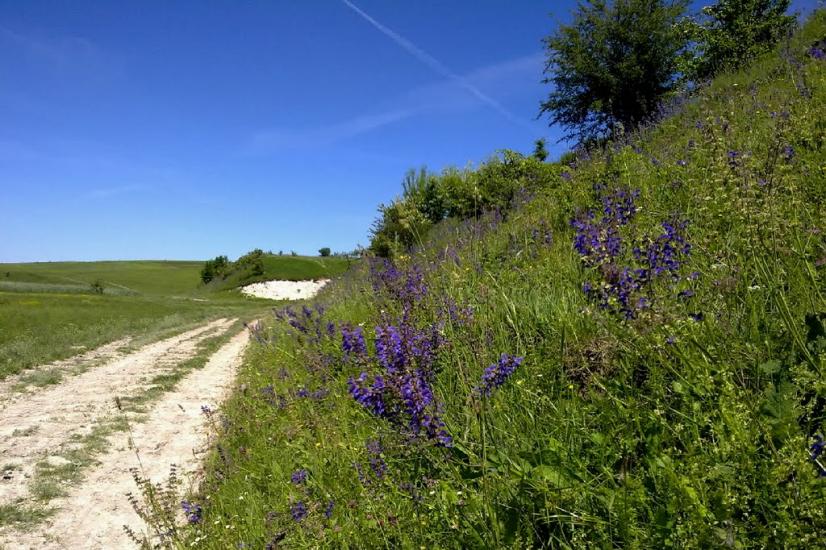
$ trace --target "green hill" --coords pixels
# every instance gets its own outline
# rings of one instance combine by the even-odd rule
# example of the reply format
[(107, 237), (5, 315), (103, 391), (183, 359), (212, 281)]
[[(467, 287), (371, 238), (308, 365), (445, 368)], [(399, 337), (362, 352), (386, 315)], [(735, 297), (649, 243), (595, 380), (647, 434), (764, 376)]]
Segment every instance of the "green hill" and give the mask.
[(233, 289), (254, 282), (272, 280), (288, 280), (292, 281), (326, 279), (334, 278), (344, 273), (356, 261), (350, 258), (337, 256), (323, 257), (297, 256), (284, 256), (264, 254), (261, 258), (262, 269), (260, 273), (256, 273), (247, 266), (234, 266), (222, 277), (218, 277), (205, 286), (209, 290), (222, 290)]
[(198, 286), (202, 262), (194, 261), (142, 261), (56, 262), (18, 263), (8, 263), (0, 264), (0, 290), (67, 291), (88, 291), (91, 284), (96, 281), (100, 281), (110, 294), (141, 294), (154, 295), (191, 294)]
[(819, 548), (826, 530), (826, 469), (822, 450), (826, 410), (826, 62), (806, 53), (810, 45), (826, 37), (826, 12), (820, 10), (787, 46), (738, 73), (724, 75), (679, 105), (660, 124), (594, 151), (584, 152), (561, 175), (504, 210), (436, 224), (419, 248), (390, 262), (362, 263), (320, 295), (321, 308), (282, 313), (267, 337), (279, 344), (252, 348), (238, 376), (239, 390), (222, 410), (223, 428), (200, 491), (186, 497), (200, 506), (197, 521), (176, 535), (178, 545), (217, 548), (280, 546), (298, 548)]

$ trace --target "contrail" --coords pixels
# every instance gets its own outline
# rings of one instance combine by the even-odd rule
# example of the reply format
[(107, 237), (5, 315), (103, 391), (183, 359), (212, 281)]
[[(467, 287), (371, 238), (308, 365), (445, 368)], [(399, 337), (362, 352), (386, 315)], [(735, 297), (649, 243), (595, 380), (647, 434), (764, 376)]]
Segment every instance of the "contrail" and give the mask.
[(524, 127), (531, 128), (526, 122), (516, 116), (494, 99), (484, 93), (465, 78), (449, 69), (449, 68), (432, 56), (405, 38), (372, 17), (349, 0), (341, 0), (344, 4), (374, 27), (435, 72), (453, 81), (481, 101), (494, 109), (511, 121)]

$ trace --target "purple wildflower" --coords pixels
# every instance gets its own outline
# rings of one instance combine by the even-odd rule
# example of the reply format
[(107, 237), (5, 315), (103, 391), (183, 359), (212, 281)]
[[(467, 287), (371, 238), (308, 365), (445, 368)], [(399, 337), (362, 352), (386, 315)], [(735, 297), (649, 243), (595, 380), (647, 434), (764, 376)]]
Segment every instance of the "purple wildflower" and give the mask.
[(789, 162), (794, 158), (795, 154), (794, 148), (790, 145), (785, 145), (782, 152), (783, 158), (786, 162)]
[(307, 515), (307, 508), (303, 501), (299, 501), (291, 506), (290, 512), (294, 521), (301, 522)]
[(826, 59), (826, 50), (816, 46), (812, 46), (807, 52), (808, 55), (814, 59), (822, 61)]
[(820, 434), (816, 434), (814, 437), (814, 443), (812, 444), (810, 449), (811, 453), (811, 459), (814, 460), (818, 459), (821, 455), (826, 447), (826, 442)]
[(737, 167), (739, 163), (739, 159), (741, 155), (739, 151), (733, 150), (729, 150), (727, 155), (729, 166), (733, 169)]
[(406, 361), (406, 355), (403, 347), (401, 335), (398, 328), (392, 325), (384, 327), (376, 326), (376, 351), (380, 365), (386, 369), (389, 373), (394, 373), (404, 368)]
[(325, 508), (324, 516), (329, 520), (332, 516), (335, 504), (334, 500), (330, 500)]
[(387, 409), (383, 394), (385, 388), (384, 379), (380, 376), (375, 377), (373, 384), (368, 386), (365, 384), (368, 376), (366, 372), (362, 372), (358, 379), (350, 378), (348, 382), (350, 392), (356, 401), (376, 415), (382, 417), (387, 413)]
[(187, 521), (191, 524), (197, 524), (201, 522), (202, 518), (202, 509), (200, 505), (196, 503), (185, 500), (181, 502), (181, 506), (187, 518)]
[(523, 362), (524, 358), (502, 353), (498, 362), (493, 364), (486, 368), (482, 376), (480, 385), (476, 389), (477, 393), (484, 396), (489, 396), (497, 388), (503, 385), (507, 380)]
[(360, 327), (350, 328), (352, 327), (346, 325), (341, 327), (342, 341), (342, 348), (346, 357), (348, 358), (352, 356), (361, 356), (365, 355), (367, 351), (362, 328)]
[(366, 446), (369, 456), (369, 466), (378, 480), (383, 478), (387, 469), (387, 465), (382, 457), (382, 448), (380, 442), (377, 440), (372, 440), (367, 442)]
[(306, 469), (300, 469), (292, 473), (291, 478), (291, 483), (298, 485), (306, 482), (307, 477), (308, 473)]

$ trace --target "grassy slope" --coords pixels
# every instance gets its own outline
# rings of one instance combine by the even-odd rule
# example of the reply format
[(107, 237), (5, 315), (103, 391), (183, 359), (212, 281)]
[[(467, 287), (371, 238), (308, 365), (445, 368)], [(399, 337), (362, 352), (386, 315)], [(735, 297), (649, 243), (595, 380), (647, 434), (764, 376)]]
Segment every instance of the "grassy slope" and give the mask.
[(347, 270), (353, 262), (351, 258), (335, 257), (281, 256), (273, 255), (266, 255), (263, 260), (264, 274), (257, 276), (244, 272), (232, 272), (224, 279), (217, 279), (206, 287), (211, 290), (220, 290), (236, 288), (254, 282), (272, 280), (288, 280), (295, 281), (338, 277)]
[[(817, 337), (826, 319), (826, 163), (826, 64), (802, 57), (806, 46), (826, 35), (826, 15), (822, 10), (793, 42), (794, 63), (772, 54), (744, 73), (723, 76), (677, 114), (625, 146), (597, 153), (571, 170), (572, 177), (511, 212), (503, 223), (489, 216), (471, 224), (442, 223), (424, 249), (398, 262), (403, 272), (417, 266), (425, 272), (429, 293), (413, 305), (408, 320), (423, 328), (443, 320), (443, 345), (433, 388), (454, 446), (445, 450), (425, 440), (411, 441), (390, 422), (374, 417), (349, 396), (347, 379), (362, 372), (380, 373), (374, 360), (344, 361), (339, 336), (308, 337), (278, 323), (272, 330), (272, 343), (254, 348), (238, 381), (244, 388), (226, 406), (226, 428), (198, 500), (204, 507), (204, 521), (181, 535), (208, 548), (260, 547), (274, 539), (289, 547), (411, 548), (552, 547), (813, 547), (826, 528), (826, 487), (808, 453), (813, 435), (824, 430), (826, 343)], [(581, 288), (586, 281), (597, 285), (613, 271), (588, 268), (574, 249), (570, 220), (584, 208), (601, 210), (593, 185), (640, 190), (634, 220), (620, 230), (624, 243), (663, 233), (659, 223), (677, 215), (689, 221), (687, 236), (693, 248), (676, 272), (678, 282), (663, 276), (648, 288), (649, 306), (628, 321), (588, 300)], [(363, 324), (369, 340), (377, 323), (397, 322), (402, 306), (397, 293), (373, 290), (364, 266), (318, 298), (327, 305), (324, 322)], [(524, 363), (502, 388), (485, 400), (473, 394), (484, 369), (505, 352), (525, 356)], [(474, 307), (472, 320), (444, 317), (447, 300)], [(640, 266), (628, 248), (617, 259), (618, 265)], [(306, 483), (291, 483), (291, 474), (302, 467), (309, 472)], [(365, 443), (380, 438), (383, 454), (371, 456)], [(301, 389), (330, 392), (304, 398)], [(294, 521), (299, 501), (307, 516)], [(690, 289), (694, 297), (677, 298), (677, 291)]]

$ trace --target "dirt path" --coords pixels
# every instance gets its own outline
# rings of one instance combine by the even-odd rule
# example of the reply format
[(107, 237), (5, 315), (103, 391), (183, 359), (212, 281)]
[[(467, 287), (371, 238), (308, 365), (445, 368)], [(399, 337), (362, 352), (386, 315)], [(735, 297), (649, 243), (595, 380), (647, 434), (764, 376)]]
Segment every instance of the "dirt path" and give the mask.
[[(126, 396), (143, 390), (151, 378), (194, 355), (200, 342), (208, 337), (225, 332), (234, 320), (219, 320), (180, 335), (147, 346), (127, 356), (119, 358), (66, 380), (61, 384), (0, 404), (0, 465), (16, 464), (10, 479), (0, 479), (0, 505), (17, 503), (28, 496), (30, 478), (38, 462), (60, 458), (50, 454), (92, 430), (98, 420), (116, 415), (114, 396)], [(97, 458), (98, 465), (88, 470), (84, 480), (64, 497), (50, 501), (61, 511), (41, 525), (22, 533), (0, 527), (0, 548), (130, 548), (131, 544), (123, 538), (122, 524), (127, 523), (142, 531), (124, 493), (136, 490), (127, 468), (138, 464), (133, 451), (128, 448), (128, 432), (117, 432), (109, 437), (113, 449)], [(193, 452), (201, 439), (201, 405), (213, 404), (221, 399), (225, 387), (231, 380), (248, 338), (245, 330), (213, 355), (206, 366), (191, 373), (153, 405), (146, 422), (132, 425), (132, 433), (148, 476), (168, 475), (170, 464), (174, 463), (191, 470), (195, 464)]]

